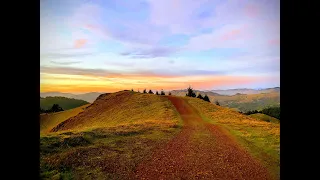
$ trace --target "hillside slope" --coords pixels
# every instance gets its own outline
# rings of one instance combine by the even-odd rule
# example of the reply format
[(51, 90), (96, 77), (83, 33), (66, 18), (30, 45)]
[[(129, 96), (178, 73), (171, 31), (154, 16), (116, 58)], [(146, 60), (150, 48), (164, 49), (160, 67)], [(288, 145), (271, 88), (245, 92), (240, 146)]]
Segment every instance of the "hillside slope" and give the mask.
[(98, 97), (86, 110), (79, 114), (61, 123), (52, 130), (54, 132), (64, 130), (76, 130), (106, 127), (113, 126), (118, 126), (122, 124), (148, 124), (171, 125), (175, 125), (178, 121), (178, 115), (173, 106), (164, 96), (159, 96), (152, 94), (145, 94), (128, 91), (120, 91), (120, 92), (109, 94), (103, 94)]
[(54, 97), (48, 96), (50, 97), (40, 98), (40, 107), (43, 109), (47, 110), (51, 108), (53, 104), (58, 104), (63, 110), (67, 110), (79, 107), (84, 105), (89, 104), (89, 103), (83, 100), (76, 99), (63, 97)]
[(259, 113), (255, 113), (257, 114), (250, 114), (249, 116), (254, 118), (268, 122), (276, 123), (280, 123), (279, 119), (275, 118), (265, 114)]
[(90, 105), (91, 104), (87, 104), (76, 108), (64, 111), (53, 113), (48, 114), (46, 113), (40, 114), (40, 133), (48, 133), (49, 131), (60, 123), (68, 119), (69, 118), (74, 116), (83, 111), (86, 107)]

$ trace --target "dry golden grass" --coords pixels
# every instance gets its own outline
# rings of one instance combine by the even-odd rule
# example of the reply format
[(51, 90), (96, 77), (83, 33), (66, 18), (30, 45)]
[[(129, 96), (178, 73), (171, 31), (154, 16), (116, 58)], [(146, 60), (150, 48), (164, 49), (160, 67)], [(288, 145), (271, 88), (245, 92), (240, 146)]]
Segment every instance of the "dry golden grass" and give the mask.
[(64, 124), (55, 128), (55, 131), (70, 130), (76, 131), (106, 127), (130, 125), (139, 124), (143, 124), (147, 126), (157, 126), (170, 127), (179, 124), (179, 116), (174, 107), (166, 97), (152, 94), (145, 94), (128, 91), (121, 91), (119, 92), (101, 96), (84, 111), (76, 116), (64, 122)]
[(40, 133), (42, 134), (47, 133), (53, 128), (60, 123), (68, 119), (69, 118), (74, 116), (78, 114), (84, 110), (84, 108), (85, 108), (91, 104), (87, 104), (87, 105), (80, 106), (80, 107), (68, 110), (55, 113), (49, 113), (51, 114), (46, 113), (40, 114)]
[(196, 98), (183, 97), (188, 100), (189, 103), (196, 108), (206, 121), (211, 123), (220, 125), (228, 129), (230, 133), (234, 135), (239, 142), (250, 152), (259, 159), (277, 176), (279, 175), (280, 169), (280, 123), (274, 123), (262, 121), (252, 117), (244, 115), (233, 110), (228, 108), (218, 106), (204, 101)]

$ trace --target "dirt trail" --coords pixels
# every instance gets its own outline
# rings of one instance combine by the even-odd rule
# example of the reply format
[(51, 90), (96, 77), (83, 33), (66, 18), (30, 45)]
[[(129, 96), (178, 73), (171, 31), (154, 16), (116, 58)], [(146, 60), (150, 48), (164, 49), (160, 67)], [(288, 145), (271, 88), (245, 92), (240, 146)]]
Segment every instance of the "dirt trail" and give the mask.
[(169, 100), (173, 103), (183, 120), (184, 124), (182, 131), (166, 145), (162, 148), (153, 153), (152, 159), (149, 159), (139, 165), (136, 170), (136, 178), (139, 179), (221, 179), (252, 179), (256, 180), (265, 179), (271, 179), (266, 168), (254, 159), (231, 138), (220, 128), (214, 125), (207, 123), (201, 119), (200, 115), (183, 99), (178, 97), (168, 96)]

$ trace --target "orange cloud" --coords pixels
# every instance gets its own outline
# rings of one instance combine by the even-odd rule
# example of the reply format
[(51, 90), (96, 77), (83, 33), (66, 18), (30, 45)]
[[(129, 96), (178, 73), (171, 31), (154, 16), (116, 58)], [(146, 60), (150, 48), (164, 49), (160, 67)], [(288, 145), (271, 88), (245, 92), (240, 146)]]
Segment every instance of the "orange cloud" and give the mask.
[(74, 46), (76, 48), (80, 48), (84, 46), (87, 42), (87, 39), (77, 39), (76, 41), (75, 39)]

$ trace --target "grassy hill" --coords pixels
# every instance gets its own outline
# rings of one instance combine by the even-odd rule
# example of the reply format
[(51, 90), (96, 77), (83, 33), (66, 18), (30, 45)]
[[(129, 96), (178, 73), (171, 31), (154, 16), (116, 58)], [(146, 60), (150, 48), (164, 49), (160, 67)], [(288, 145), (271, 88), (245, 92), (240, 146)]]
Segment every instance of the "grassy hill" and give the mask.
[[(63, 112), (55, 113), (47, 117), (42, 117), (41, 123), (40, 146), (40, 175), (42, 179), (130, 179), (138, 164), (152, 156), (152, 152), (166, 144), (171, 139), (178, 135), (183, 125), (178, 112), (166, 96), (159, 96), (152, 94), (146, 94), (128, 91), (120, 91), (120, 92), (100, 95), (95, 101), (84, 109), (81, 107)], [(246, 149), (270, 168), (272, 172), (278, 173), (279, 169), (279, 158), (280, 124), (262, 121), (239, 113), (231, 109), (215, 105), (196, 98), (182, 97), (197, 110), (204, 120), (210, 123), (225, 127)]]
[[(43, 129), (54, 129), (54, 132), (44, 133), (40, 134), (40, 175), (42, 179), (130, 179), (131, 175), (135, 168), (142, 160), (151, 156), (154, 150), (175, 136), (180, 130), (182, 124), (179, 115), (174, 107), (166, 97), (149, 94), (144, 94), (128, 91), (121, 91), (116, 93), (100, 95), (97, 99), (84, 110), (78, 114), (67, 119), (60, 119), (56, 116), (55, 122)], [(61, 122), (53, 128), (51, 127), (58, 122)]]
[(259, 113), (255, 113), (257, 114), (252, 114), (248, 116), (261, 120), (268, 122), (276, 123), (280, 123), (281, 122), (277, 119), (273, 117), (269, 116), (265, 114)]
[(54, 97), (56, 96), (70, 98), (82, 100), (86, 101), (90, 103), (94, 102), (99, 95), (103, 94), (104, 93), (96, 92), (92, 92), (81, 94), (64, 93), (58, 92), (46, 92), (44, 93), (40, 93), (40, 96), (43, 97), (50, 97), (48, 96)]
[(40, 114), (40, 133), (48, 133), (49, 131), (60, 123), (68, 119), (69, 118), (74, 116), (78, 114), (83, 111), (86, 107), (90, 105), (91, 104), (87, 104), (76, 108), (64, 111), (53, 113), (48, 114), (46, 113)]
[[(217, 101), (219, 102), (221, 106), (232, 108), (235, 110), (245, 112), (255, 110), (261, 110), (267, 107), (271, 107), (280, 106), (280, 92), (275, 92), (255, 94), (240, 94), (240, 93), (233, 95), (222, 95), (212, 92), (208, 92), (195, 90), (195, 91), (198, 96), (199, 92), (202, 95), (207, 94), (210, 99), (211, 102), (214, 103)], [(172, 90), (172, 95), (180, 96), (184, 96), (188, 92), (185, 90), (174, 90), (173, 92)]]
[(83, 100), (76, 99), (63, 97), (54, 97), (48, 96), (50, 97), (40, 98), (40, 106), (41, 108), (46, 110), (51, 108), (53, 104), (58, 104), (61, 108), (62, 106), (63, 110), (67, 110), (82, 106), (88, 104), (90, 104), (89, 103)]

